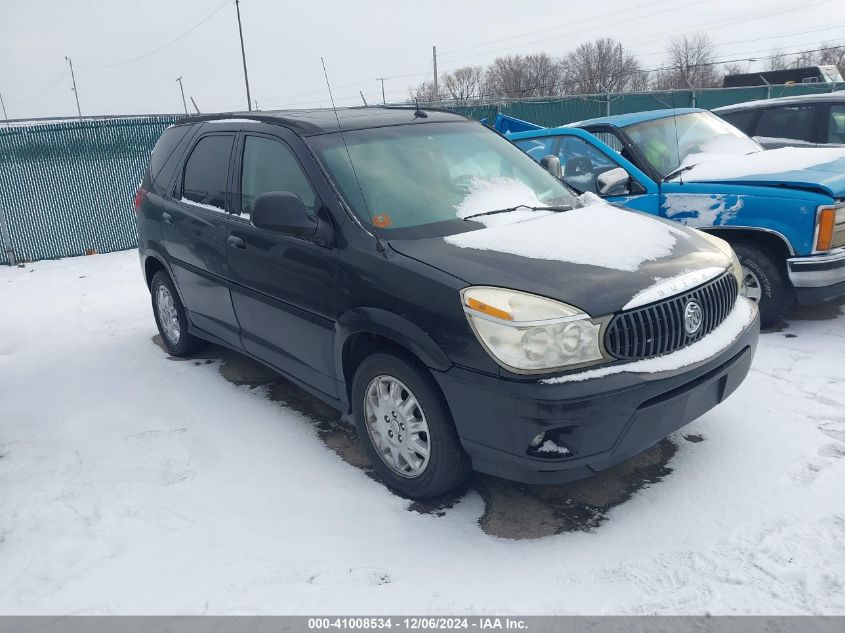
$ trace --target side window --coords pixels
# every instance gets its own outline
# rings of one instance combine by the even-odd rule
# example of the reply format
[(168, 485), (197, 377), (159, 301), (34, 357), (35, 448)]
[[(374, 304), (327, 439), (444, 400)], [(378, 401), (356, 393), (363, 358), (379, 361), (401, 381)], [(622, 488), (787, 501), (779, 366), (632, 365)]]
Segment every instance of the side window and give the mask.
[(828, 128), (826, 143), (845, 144), (845, 104), (832, 104), (830, 107), (830, 112), (828, 120)]
[(752, 125), (756, 115), (760, 111), (752, 109), (744, 110), (721, 114), (720, 117), (749, 136), (753, 134)]
[(621, 154), (623, 152), (624, 146), (620, 139), (616, 135), (611, 132), (605, 131), (590, 132), (604, 143)]
[[(146, 171), (144, 183), (148, 189), (154, 181), (158, 178), (163, 168), (187, 134), (191, 127), (190, 125), (175, 125), (168, 128), (164, 131), (155, 145), (152, 151), (147, 172)], [(171, 175), (173, 170), (168, 170)]]
[(229, 164), (234, 135), (213, 135), (202, 138), (194, 147), (185, 165), (181, 199), (224, 212)]
[(815, 119), (816, 106), (801, 105), (767, 108), (763, 110), (755, 130), (755, 136), (796, 140), (815, 142)]
[(241, 213), (246, 216), (250, 216), (255, 198), (265, 193), (280, 191), (290, 192), (299, 196), (310, 214), (315, 214), (316, 195), (296, 157), (287, 145), (279, 141), (263, 137), (247, 136), (245, 140), (241, 179)]
[(595, 184), (596, 176), (603, 172), (619, 166), (607, 156), (592, 145), (581, 138), (564, 136), (560, 138), (559, 156), (563, 174), (562, 180), (579, 191), (596, 193)]
[(534, 139), (526, 139), (514, 141), (514, 144), (521, 149), (537, 162), (538, 162), (545, 156), (553, 153), (552, 149), (554, 142), (554, 136)]

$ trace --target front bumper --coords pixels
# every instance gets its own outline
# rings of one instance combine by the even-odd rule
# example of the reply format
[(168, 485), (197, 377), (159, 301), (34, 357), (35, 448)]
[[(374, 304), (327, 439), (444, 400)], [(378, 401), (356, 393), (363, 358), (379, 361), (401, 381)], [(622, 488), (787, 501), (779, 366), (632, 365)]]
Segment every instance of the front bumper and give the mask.
[[(653, 373), (620, 373), (578, 382), (551, 384), (508, 380), (456, 367), (435, 376), (450, 406), (462, 445), (470, 456), (475, 470), (524, 483), (558, 483), (587, 477), (636, 455), (719, 404), (738, 387), (748, 372), (756, 347), (759, 331), (759, 317), (755, 315), (754, 321), (724, 350), (705, 361), (676, 370)], [(572, 452), (564, 456), (536, 456), (529, 453), (531, 439), (544, 432), (550, 432)]]
[(845, 295), (845, 246), (821, 255), (791, 258), (787, 260), (790, 281), (796, 290), (796, 295), (799, 303), (804, 304), (817, 303)]

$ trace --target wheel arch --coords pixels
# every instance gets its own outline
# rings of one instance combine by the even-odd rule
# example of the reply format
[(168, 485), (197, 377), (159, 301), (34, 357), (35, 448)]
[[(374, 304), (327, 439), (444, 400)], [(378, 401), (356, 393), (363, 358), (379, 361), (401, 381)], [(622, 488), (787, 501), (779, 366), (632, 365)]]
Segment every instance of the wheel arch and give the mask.
[(350, 394), (355, 370), (366, 357), (379, 350), (393, 349), (411, 358), (426, 367), (438, 371), (444, 371), (452, 366), (452, 362), (436, 342), (418, 326), (407, 319), (389, 311), (377, 308), (356, 308), (343, 315), (337, 320), (335, 342), (335, 368), (338, 379), (345, 384), (346, 408), (348, 413), (351, 406), (351, 398)]
[(774, 256), (778, 262), (786, 266), (786, 260), (796, 254), (792, 245), (784, 235), (774, 230), (752, 227), (706, 227), (701, 230), (721, 238), (731, 243), (740, 242), (763, 249)]

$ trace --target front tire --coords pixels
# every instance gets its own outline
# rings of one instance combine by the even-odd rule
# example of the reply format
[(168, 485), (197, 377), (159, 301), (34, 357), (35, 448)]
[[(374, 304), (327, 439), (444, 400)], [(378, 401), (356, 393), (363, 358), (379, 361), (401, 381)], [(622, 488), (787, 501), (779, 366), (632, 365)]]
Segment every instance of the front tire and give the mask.
[(756, 302), (760, 311), (761, 327), (766, 328), (778, 324), (791, 306), (794, 300), (794, 291), (783, 270), (768, 252), (757, 247), (742, 243), (731, 244), (742, 266), (743, 283), (739, 293)]
[(181, 357), (190, 356), (204, 347), (206, 342), (190, 334), (188, 330), (188, 323), (184, 307), (170, 277), (164, 271), (158, 271), (154, 275), (150, 286), (153, 312), (161, 339), (167, 350), (172, 356)]
[(358, 368), (353, 381), (352, 393), (354, 418), (359, 438), (374, 469), (388, 486), (405, 496), (419, 500), (437, 497), (457, 487), (469, 477), (471, 462), (461, 446), (445, 399), (432, 378), (424, 369), (400, 355), (387, 352), (378, 352), (364, 360)]

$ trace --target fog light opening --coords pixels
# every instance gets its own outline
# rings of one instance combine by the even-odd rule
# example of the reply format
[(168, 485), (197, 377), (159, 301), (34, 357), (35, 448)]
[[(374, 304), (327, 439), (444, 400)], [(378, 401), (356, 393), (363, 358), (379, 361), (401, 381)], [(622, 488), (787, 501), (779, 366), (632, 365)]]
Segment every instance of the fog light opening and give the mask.
[(528, 454), (535, 457), (550, 458), (557, 458), (573, 456), (574, 452), (559, 439), (559, 433), (555, 430), (539, 433), (531, 441), (527, 449)]

